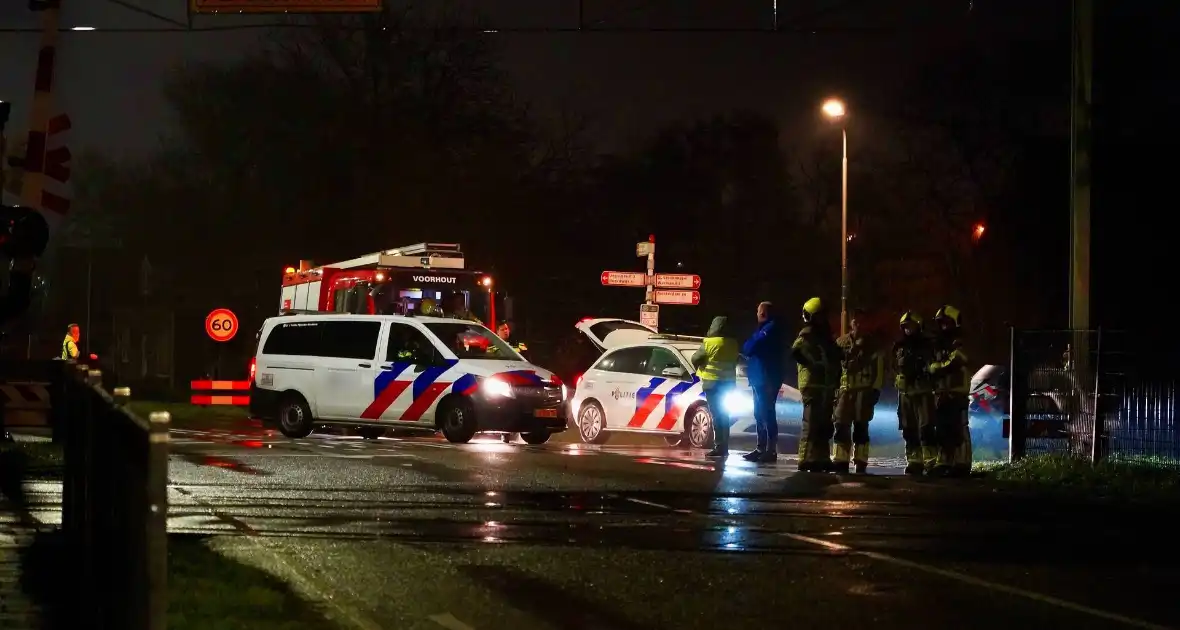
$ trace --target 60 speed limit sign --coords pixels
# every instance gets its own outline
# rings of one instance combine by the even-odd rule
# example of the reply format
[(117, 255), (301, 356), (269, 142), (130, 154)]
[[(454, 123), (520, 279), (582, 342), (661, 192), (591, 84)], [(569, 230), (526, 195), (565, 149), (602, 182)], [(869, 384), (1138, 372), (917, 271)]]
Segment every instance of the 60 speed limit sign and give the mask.
[(232, 339), (236, 335), (239, 324), (238, 319), (234, 313), (228, 309), (220, 308), (211, 312), (207, 317), (205, 321), (205, 326), (206, 332), (211, 339), (218, 342), (226, 342)]

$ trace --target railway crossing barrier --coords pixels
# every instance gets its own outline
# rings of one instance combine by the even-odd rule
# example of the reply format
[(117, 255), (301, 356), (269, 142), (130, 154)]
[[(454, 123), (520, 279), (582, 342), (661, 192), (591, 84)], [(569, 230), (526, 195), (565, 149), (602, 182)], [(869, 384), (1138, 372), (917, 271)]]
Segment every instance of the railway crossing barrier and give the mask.
[(191, 382), (191, 388), (193, 392), (190, 398), (190, 403), (194, 405), (205, 406), (221, 405), (242, 406), (249, 406), (249, 395), (237, 393), (250, 391), (250, 381), (198, 380)]

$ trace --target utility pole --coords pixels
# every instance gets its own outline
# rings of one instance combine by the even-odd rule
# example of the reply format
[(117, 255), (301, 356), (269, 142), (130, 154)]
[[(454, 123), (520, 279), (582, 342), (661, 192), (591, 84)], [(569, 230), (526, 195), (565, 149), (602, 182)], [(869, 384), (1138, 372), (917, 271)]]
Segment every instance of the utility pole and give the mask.
[(1091, 242), (1091, 120), (1093, 56), (1092, 58), (1094, 0), (1072, 0), (1072, 19), (1071, 142), (1071, 211), (1070, 304), (1069, 327), (1074, 330), (1090, 329)]

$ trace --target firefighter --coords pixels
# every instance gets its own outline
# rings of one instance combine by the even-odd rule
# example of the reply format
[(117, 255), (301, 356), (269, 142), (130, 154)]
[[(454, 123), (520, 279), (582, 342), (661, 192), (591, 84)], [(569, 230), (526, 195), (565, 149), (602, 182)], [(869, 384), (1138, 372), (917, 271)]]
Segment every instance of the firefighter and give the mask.
[(865, 311), (856, 308), (851, 315), (849, 333), (836, 340), (843, 354), (842, 367), (834, 417), (835, 430), (834, 443), (835, 447), (834, 470), (838, 473), (848, 473), (850, 466), (849, 459), (853, 460), (856, 472), (862, 474), (867, 472), (869, 449), (869, 423), (873, 417), (875, 406), (880, 398), (884, 375), (884, 358), (878, 339), (863, 328), (866, 323)]
[(806, 472), (826, 472), (832, 469), (830, 446), (833, 430), (832, 420), (834, 391), (839, 379), (840, 361), (840, 349), (835, 344), (831, 334), (826, 311), (820, 299), (816, 297), (810, 299), (804, 304), (802, 314), (804, 324), (791, 348), (791, 355), (797, 363), (798, 385), (804, 406), (799, 451), (799, 470)]
[(922, 475), (928, 467), (932, 468), (938, 454), (933, 421), (933, 399), (928, 371), (929, 361), (932, 355), (930, 342), (923, 333), (921, 316), (908, 310), (900, 318), (901, 337), (893, 346), (892, 366), (895, 373), (895, 385), (898, 392), (898, 419), (904, 442), (907, 461), (905, 475)]
[(441, 316), (442, 314), (434, 299), (428, 298), (423, 298), (419, 304), (419, 311), (422, 316)]
[[(938, 327), (933, 345), (933, 356), (928, 368), (933, 381), (935, 404), (934, 424), (940, 449), (935, 473), (947, 476), (964, 476), (970, 472), (970, 442), (968, 420), (970, 384), (970, 374), (967, 369), (968, 359), (964, 349), (961, 331), (961, 312), (953, 306), (945, 305), (935, 313), (935, 322)], [(962, 448), (968, 449), (968, 455), (964, 458), (961, 453)]]
[(728, 453), (730, 428), (732, 421), (725, 408), (724, 399), (733, 389), (736, 379), (736, 368), (740, 349), (736, 340), (726, 334), (728, 317), (716, 316), (712, 321), (701, 346), (691, 357), (691, 362), (695, 369), (713, 419), (714, 447), (705, 457), (727, 458)]
[(68, 325), (66, 333), (62, 343), (62, 349), (60, 359), (65, 360), (77, 360), (80, 353), (78, 345), (80, 338), (80, 326), (74, 322)]
[(465, 296), (461, 293), (456, 292), (451, 298), (451, 308), (448, 313), (448, 317), (455, 319), (470, 321), (475, 323), (482, 324), (482, 321), (467, 309)]

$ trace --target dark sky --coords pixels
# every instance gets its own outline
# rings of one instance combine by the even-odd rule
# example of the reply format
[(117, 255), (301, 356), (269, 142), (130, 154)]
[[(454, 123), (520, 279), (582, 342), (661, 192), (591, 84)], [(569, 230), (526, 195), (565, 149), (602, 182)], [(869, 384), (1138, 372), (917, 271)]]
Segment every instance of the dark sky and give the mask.
[[(1012, 10), (1012, 0), (894, 0), (886, 3), (857, 0), (777, 0), (779, 23), (804, 29), (790, 33), (499, 33), (504, 63), (522, 98), (550, 113), (564, 108), (592, 117), (596, 142), (611, 149), (668, 121), (741, 108), (758, 109), (779, 119), (787, 130), (813, 122), (807, 115), (827, 93), (838, 92), (869, 102), (890, 96), (927, 54), (982, 23), (1026, 37), (1054, 17), (1045, 9)], [(158, 92), (159, 79), (173, 65), (187, 61), (230, 60), (253, 44), (261, 31), (133, 33), (118, 29), (170, 28), (166, 23), (135, 13), (108, 0), (63, 0), (62, 27), (93, 26), (95, 31), (62, 33), (58, 80), (59, 108), (68, 112), (75, 123), (71, 146), (119, 154), (143, 154), (169, 126), (169, 114)], [(678, 28), (720, 27), (757, 29), (772, 24), (775, 0), (585, 0), (583, 13), (586, 26)], [(577, 23), (577, 0), (466, 0), (465, 4), (485, 15), (488, 25), (506, 27), (574, 27)], [(23, 128), (39, 34), (7, 31), (0, 34), (0, 97), (16, 104), (11, 128)], [(0, 26), (6, 29), (37, 28), (39, 17), (25, 10), (23, 2), (0, 2)], [(128, 0), (134, 4), (179, 21), (185, 20), (185, 0)], [(247, 23), (237, 16), (202, 16), (195, 19), (196, 28), (219, 28)]]

